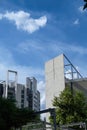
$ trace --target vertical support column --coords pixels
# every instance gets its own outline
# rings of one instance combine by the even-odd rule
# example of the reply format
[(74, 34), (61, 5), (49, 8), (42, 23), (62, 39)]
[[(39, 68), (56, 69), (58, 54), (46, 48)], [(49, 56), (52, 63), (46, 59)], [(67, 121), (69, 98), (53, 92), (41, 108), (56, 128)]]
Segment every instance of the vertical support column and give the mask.
[(46, 130), (46, 118), (44, 118), (43, 126), (43, 130)]
[(7, 76), (5, 89), (5, 98), (9, 97), (8, 96), (8, 91), (9, 79), (9, 71), (7, 71)]
[(54, 130), (56, 130), (56, 113), (54, 108)]
[(51, 108), (50, 115), (52, 116), (53, 120), (54, 130), (56, 130), (56, 113), (54, 107), (52, 110)]
[(17, 101), (17, 87), (18, 77), (17, 72), (13, 72), (15, 73), (15, 98)]
[(15, 97), (16, 99), (17, 91), (17, 83), (18, 79), (17, 72), (16, 71), (8, 70), (7, 73), (6, 85), (5, 92), (5, 98), (9, 97), (8, 96), (8, 91), (9, 79), (9, 73), (14, 73), (15, 75)]
[(71, 79), (73, 80), (74, 79), (73, 72), (73, 67), (71, 65)]

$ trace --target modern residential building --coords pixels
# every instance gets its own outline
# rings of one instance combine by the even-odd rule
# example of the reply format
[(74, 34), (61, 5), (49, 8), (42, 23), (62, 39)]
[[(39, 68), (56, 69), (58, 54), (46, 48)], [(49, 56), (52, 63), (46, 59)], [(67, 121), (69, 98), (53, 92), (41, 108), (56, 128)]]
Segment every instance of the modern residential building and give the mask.
[(26, 80), (26, 84), (27, 92), (28, 100), (29, 104), (28, 102), (29, 108), (31, 108), (33, 110), (39, 111), (40, 109), (40, 93), (37, 89), (37, 80), (33, 77), (31, 78), (27, 77)]
[[(21, 84), (17, 83), (17, 79), (18, 75), (16, 71), (8, 70), (7, 75), (7, 80), (5, 81), (1, 81), (0, 84), (0, 96), (6, 98), (16, 100), (16, 106), (19, 108), (26, 108), (26, 107), (32, 110), (39, 111), (40, 109), (40, 93), (37, 89), (37, 79), (36, 81), (35, 77), (29, 78), (31, 77), (27, 77), (26, 80), (26, 84), (24, 85), (25, 84)], [(14, 73), (15, 75), (15, 80), (13, 81), (9, 80), (9, 73)]]
[[(52, 101), (54, 97), (55, 96), (59, 96), (59, 95), (64, 89), (67, 85), (71, 87), (71, 90), (76, 89), (80, 90), (80, 91), (84, 92), (84, 93), (87, 97), (87, 78), (84, 78), (79, 72), (76, 68), (64, 54), (62, 54), (52, 59), (47, 62), (46, 62), (45, 66), (45, 70), (46, 86), (46, 109), (54, 107), (52, 105)], [(49, 114), (47, 114), (46, 119), (47, 117), (47, 122), (48, 120)]]

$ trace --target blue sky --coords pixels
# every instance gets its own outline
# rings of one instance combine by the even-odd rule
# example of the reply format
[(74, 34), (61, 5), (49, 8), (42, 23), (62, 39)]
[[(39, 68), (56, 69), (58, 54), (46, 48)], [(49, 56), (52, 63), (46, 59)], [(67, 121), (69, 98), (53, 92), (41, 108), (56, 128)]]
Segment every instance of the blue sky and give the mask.
[(79, 70), (83, 76), (87, 76), (87, 71), (86, 73), (87, 67), (86, 63), (87, 57), (87, 43), (86, 45), (87, 39), (87, 31), (86, 27), (87, 21), (87, 11), (83, 11), (82, 9), (83, 3), (84, 5), (83, 0), (72, 0), (74, 1), (66, 0), (67, 1), (61, 0), (43, 0), (45, 1), (37, 0), (0, 0), (0, 70), (1, 76), (0, 74), (0, 79), (5, 79), (6, 77), (6, 71), (9, 69), (17, 70), (19, 75), (19, 82), (21, 82), (25, 83), (25, 77), (28, 76), (34, 76), (37, 78), (38, 82), (38, 89), (40, 90), (41, 94), (41, 100), (42, 106), (40, 107), (44, 108), (45, 106), (45, 96), (43, 92), (44, 92), (45, 87), (44, 68), (45, 62), (62, 53), (64, 53), (71, 61), (76, 67), (77, 65)]

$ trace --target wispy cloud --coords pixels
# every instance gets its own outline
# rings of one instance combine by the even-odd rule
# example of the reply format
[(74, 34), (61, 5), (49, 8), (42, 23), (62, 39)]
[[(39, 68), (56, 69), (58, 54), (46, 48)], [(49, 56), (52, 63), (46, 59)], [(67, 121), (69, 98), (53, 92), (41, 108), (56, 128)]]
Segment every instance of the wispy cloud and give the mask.
[(4, 17), (2, 16), (4, 15), (0, 14), (0, 20)]
[(20, 44), (19, 44), (17, 48), (18, 48), (18, 52), (20, 49), (20, 52), (27, 53), (28, 51), (28, 54), (30, 50), (41, 51), (43, 51), (44, 47), (40, 45), (43, 45), (41, 44), (40, 44), (40, 40), (35, 40), (37, 41), (31, 40), (29, 40), (24, 42)]
[(85, 12), (83, 10), (83, 6), (81, 6), (77, 9), (82, 13)]
[(79, 23), (79, 19), (76, 19), (73, 23), (74, 25), (78, 25)]
[(77, 46), (73, 45), (71, 46), (70, 47), (72, 52), (75, 52), (79, 54), (85, 55), (86, 54), (87, 56), (87, 48), (82, 46), (77, 45), (79, 46)]
[(87, 11), (85, 10), (83, 10), (83, 6), (80, 6), (78, 9), (80, 13), (83, 13)]
[(14, 64), (13, 55), (12, 54), (7, 48), (0, 46), (0, 63), (8, 64), (9, 66), (9, 64), (13, 65)]
[(10, 65), (12, 64), (9, 65), (9, 64), (5, 62), (6, 63), (3, 62), (1, 63), (0, 64), (0, 71), (1, 75), (0, 76), (0, 80), (5, 80), (6, 76), (6, 75), (7, 70), (11, 69), (9, 70), (14, 70), (18, 72), (18, 82), (21, 83), (25, 83), (26, 79), (26, 77), (30, 77), (34, 76), (34, 77), (38, 78), (38, 81), (40, 77), (43, 76), (44, 76), (44, 70), (40, 69), (41, 68), (36, 68), (29, 66), (25, 66), (14, 64)]
[(5, 13), (1, 13), (0, 16), (0, 20), (4, 18), (8, 19), (9, 21), (13, 21), (15, 24), (18, 30), (19, 29), (23, 30), (29, 33), (32, 33), (37, 30), (41, 28), (39, 27), (44, 27), (46, 25), (47, 21), (47, 17), (45, 16), (41, 16), (40, 18), (36, 19), (32, 18), (30, 15), (30, 13), (22, 11), (13, 12), (15, 11), (11, 12), (8, 12), (8, 11)]
[(69, 43), (58, 41), (54, 40), (56, 41), (52, 40), (48, 40), (46, 41), (45, 39), (45, 43), (44, 45), (42, 41), (35, 40), (37, 41), (29, 40), (31, 41), (24, 42), (19, 44), (17, 48), (18, 48), (18, 52), (19, 51), (22, 53), (29, 53), (29, 50), (34, 50), (35, 52), (38, 51), (42, 51), (40, 52), (48, 55), (49, 55), (49, 53), (53, 54), (51, 55), (58, 54), (58, 51), (60, 53), (64, 53), (68, 52), (71, 53), (72, 52), (77, 53), (83, 55), (87, 54), (87, 48), (83, 46), (76, 44), (75, 46), (75, 43)]
[(66, 52), (70, 53), (75, 52), (73, 53), (77, 53), (81, 55), (85, 55), (86, 54), (87, 56), (87, 48), (83, 46), (79, 45), (71, 44), (73, 43), (69, 43), (57, 42), (59, 43), (54, 43), (54, 44), (50, 46), (52, 51), (56, 51), (56, 52), (60, 51), (62, 53)]

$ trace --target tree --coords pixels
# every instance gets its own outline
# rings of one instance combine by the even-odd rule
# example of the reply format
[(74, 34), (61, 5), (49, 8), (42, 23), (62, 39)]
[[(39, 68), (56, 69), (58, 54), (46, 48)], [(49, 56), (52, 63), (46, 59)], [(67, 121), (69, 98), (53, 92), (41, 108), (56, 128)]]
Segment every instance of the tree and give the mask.
[(84, 5), (83, 10), (87, 8), (87, 0), (84, 0), (85, 4)]
[[(9, 130), (10, 129), (12, 125), (12, 121), (15, 111), (16, 111), (16, 107), (14, 103), (13, 102), (13, 101), (7, 99), (1, 98), (0, 99), (0, 129), (7, 130)], [(1, 124), (1, 122), (2, 122), (2, 123)]]
[(25, 108), (19, 109), (17, 108), (13, 121), (13, 127), (18, 128), (24, 125), (25, 125), (30, 122), (40, 120), (40, 118), (38, 118), (38, 116), (34, 114), (34, 111), (27, 109), (29, 108)]
[(27, 124), (27, 123), (32, 121), (33, 119), (38, 120), (40, 119), (33, 113), (35, 112), (26, 108), (21, 109), (17, 108), (15, 104), (12, 100), (1, 98), (0, 99), (0, 130), (11, 130), (11, 128), (18, 128), (22, 126), (23, 125)]
[[(60, 97), (54, 97), (53, 101), (52, 102), (54, 107), (56, 107), (56, 120), (57, 124), (63, 125), (64, 124), (72, 123), (81, 122), (79, 121), (85, 122), (87, 118), (87, 106), (86, 99), (82, 92), (80, 92), (73, 90), (74, 91), (72, 95), (72, 93), (70, 88), (68, 87), (66, 87), (61, 93), (59, 96)], [(53, 120), (51, 119), (50, 119), (51, 121)]]

